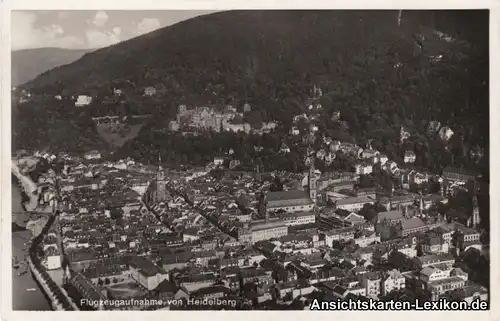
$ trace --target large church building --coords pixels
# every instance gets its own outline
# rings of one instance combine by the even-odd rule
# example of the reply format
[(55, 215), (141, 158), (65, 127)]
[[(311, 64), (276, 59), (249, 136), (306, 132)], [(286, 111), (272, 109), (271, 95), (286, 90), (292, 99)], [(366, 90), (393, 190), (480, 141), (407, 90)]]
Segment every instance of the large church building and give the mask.
[(158, 167), (157, 171), (156, 176), (150, 183), (143, 197), (143, 201), (148, 205), (151, 205), (157, 203), (164, 202), (168, 200), (168, 195), (166, 189), (165, 173), (161, 165), (161, 157), (159, 154), (158, 159)]
[[(238, 238), (241, 242), (253, 244), (260, 241), (279, 238), (288, 234), (288, 226), (315, 223), (315, 216), (311, 212), (315, 205), (317, 196), (316, 183), (316, 176), (313, 164), (309, 170), (308, 187), (307, 191), (296, 190), (272, 192), (264, 192), (259, 196), (258, 215), (261, 219), (246, 223), (238, 231)], [(282, 209), (286, 213), (277, 217), (270, 218), (270, 212), (274, 212)], [(303, 220), (292, 213), (299, 213), (306, 219)], [(290, 215), (290, 220), (286, 215)]]
[(274, 211), (283, 210), (290, 213), (311, 211), (314, 207), (317, 198), (316, 175), (314, 165), (311, 165), (309, 169), (308, 180), (308, 186), (307, 191), (297, 190), (270, 192), (267, 195), (267, 211)]

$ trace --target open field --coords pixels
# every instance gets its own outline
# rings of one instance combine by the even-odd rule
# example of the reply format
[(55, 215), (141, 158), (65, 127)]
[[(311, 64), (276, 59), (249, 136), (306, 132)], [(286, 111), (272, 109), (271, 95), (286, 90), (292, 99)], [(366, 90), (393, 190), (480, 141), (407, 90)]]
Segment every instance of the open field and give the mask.
[(142, 127), (142, 124), (135, 125), (123, 124), (100, 124), (96, 126), (98, 134), (109, 144), (114, 147), (120, 147), (128, 141), (136, 137)]

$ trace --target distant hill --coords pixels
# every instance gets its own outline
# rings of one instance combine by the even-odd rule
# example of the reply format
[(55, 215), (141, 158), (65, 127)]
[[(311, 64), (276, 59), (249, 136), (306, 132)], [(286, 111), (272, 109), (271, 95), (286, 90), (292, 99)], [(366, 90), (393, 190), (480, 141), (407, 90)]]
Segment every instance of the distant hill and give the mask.
[[(489, 147), (489, 110), (488, 11), (404, 11), (401, 26), (397, 24), (398, 11), (230, 11), (197, 17), (85, 55), (73, 63), (52, 69), (21, 86), (39, 96), (91, 94), (98, 99), (111, 95), (112, 88), (124, 89), (126, 103), (120, 105), (127, 113), (136, 108), (145, 114), (152, 114), (153, 127), (163, 127), (179, 105), (226, 104), (240, 105), (247, 101), (263, 119), (275, 119), (289, 127), (292, 115), (305, 111), (305, 103), (314, 85), (320, 86), (326, 94), (320, 99), (326, 116), (334, 110), (340, 110), (343, 127), (362, 146), (371, 138), (374, 145), (392, 155), (404, 153), (404, 147), (399, 142), (400, 127), (413, 133), (422, 133), (430, 120), (437, 120), (459, 132), (454, 160), (466, 159), (467, 149), (461, 145)], [(71, 103), (21, 104), (14, 116), (14, 146), (25, 148), (38, 144), (54, 148), (71, 148), (77, 145), (79, 150), (95, 148), (102, 144), (89, 116), (92, 108), (75, 110)], [(161, 146), (169, 153), (179, 152), (177, 162), (191, 159), (204, 152), (203, 160), (209, 158), (214, 149), (206, 142), (192, 141), (198, 148), (171, 143), (160, 135), (154, 135), (151, 127), (145, 126), (136, 138), (124, 144), (116, 154), (144, 157)], [(443, 148), (440, 144), (428, 143), (422, 136), (414, 135), (410, 148), (417, 150), (426, 162), (445, 165), (453, 158), (448, 155), (432, 160), (434, 150)], [(147, 86), (156, 86), (157, 95), (144, 111), (142, 91)], [(436, 29), (456, 39), (450, 43), (437, 35)], [(105, 112), (107, 108), (96, 103), (94, 110)]]
[(12, 67), (11, 71), (12, 77), (12, 86), (18, 86), (32, 80), (39, 75), (53, 68), (71, 63), (79, 59), (86, 53), (93, 50), (84, 50), (82, 49), (76, 50), (57, 48), (39, 48), (37, 49), (29, 49), (13, 51), (11, 58)]
[[(45, 91), (65, 89), (75, 93), (86, 90), (96, 90), (117, 81), (130, 81), (137, 87), (161, 84), (172, 92), (192, 93), (204, 91), (208, 85), (215, 86), (223, 83), (225, 95), (235, 90), (240, 91), (245, 84), (253, 83), (249, 87), (267, 87), (284, 82), (309, 82), (320, 81), (334, 83), (343, 79), (341, 75), (358, 65), (363, 65), (365, 75), (398, 62), (410, 60), (416, 51), (414, 35), (420, 33), (422, 25), (431, 25), (428, 21), (437, 15), (436, 20), (447, 20), (438, 17), (459, 16), (448, 11), (441, 13), (405, 11), (402, 26), (397, 27), (397, 11), (232, 11), (216, 13), (190, 19), (85, 55), (75, 63), (59, 67), (40, 75), (25, 87)], [(259, 84), (258, 81), (268, 82), (277, 77), (272, 83)]]
[(87, 90), (96, 90), (115, 81), (130, 81), (137, 87), (160, 84), (164, 85), (171, 94), (178, 96), (202, 94), (208, 86), (225, 85), (219, 94), (228, 96), (235, 91), (241, 96), (246, 88), (249, 97), (254, 89), (269, 87), (273, 94), (279, 95), (284, 82), (302, 83), (326, 80), (337, 82), (342, 74), (349, 70), (362, 53), (372, 50), (374, 54), (389, 55), (379, 63), (373, 64), (365, 73), (370, 72), (381, 63), (390, 64), (401, 59), (410, 59), (415, 51), (411, 33), (418, 32), (413, 22), (397, 29), (397, 11), (231, 11), (197, 17), (88, 54), (75, 63), (54, 69), (37, 77), (25, 86), (40, 91), (60, 91), (64, 89), (74, 93)]

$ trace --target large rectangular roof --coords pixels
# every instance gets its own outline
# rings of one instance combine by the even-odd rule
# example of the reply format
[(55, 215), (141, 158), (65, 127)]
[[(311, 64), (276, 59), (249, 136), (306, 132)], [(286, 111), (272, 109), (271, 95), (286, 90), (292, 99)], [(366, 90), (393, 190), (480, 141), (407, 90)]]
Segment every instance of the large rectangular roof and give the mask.
[(401, 212), (399, 211), (387, 211), (383, 212), (379, 212), (377, 215), (377, 222), (379, 222), (379, 223), (385, 220), (393, 221), (394, 220), (402, 220), (403, 218), (403, 216)]
[(305, 191), (297, 190), (290, 190), (292, 191), (269, 192), (267, 195), (268, 206), (271, 208), (273, 207), (290, 206), (296, 206), (309, 205), (313, 203), (309, 196)]

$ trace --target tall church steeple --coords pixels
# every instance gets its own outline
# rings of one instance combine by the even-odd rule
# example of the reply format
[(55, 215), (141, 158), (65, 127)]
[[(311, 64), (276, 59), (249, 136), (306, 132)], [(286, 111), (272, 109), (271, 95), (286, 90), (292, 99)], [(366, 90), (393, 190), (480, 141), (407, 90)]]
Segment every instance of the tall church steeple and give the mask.
[(269, 219), (269, 214), (267, 210), (267, 196), (265, 191), (263, 191), (259, 196), (258, 210), (258, 214), (259, 218), (264, 218), (266, 221), (266, 223)]
[(161, 154), (159, 151), (158, 155), (157, 164), (157, 171), (158, 173), (162, 171), (162, 165)]
[(165, 178), (165, 174), (162, 167), (161, 155), (158, 152), (158, 162), (157, 167), (158, 165), (156, 176), (156, 201), (159, 202), (163, 201), (165, 199), (166, 193)]
[(311, 200), (315, 203), (316, 203), (317, 199), (317, 195), (316, 176), (314, 162), (314, 157), (310, 157), (310, 163), (308, 177), (308, 186), (309, 196)]
[(473, 186), (472, 208), (473, 206), (472, 215), (472, 227), (476, 228), (478, 227), (480, 223), (479, 208), (477, 196), (477, 184), (475, 180)]
[(422, 194), (420, 194), (419, 201), (419, 214), (422, 215), (424, 211), (424, 203)]
[(438, 181), (440, 186), (440, 195), (443, 196), (445, 195), (445, 183), (443, 178), (441, 176)]

